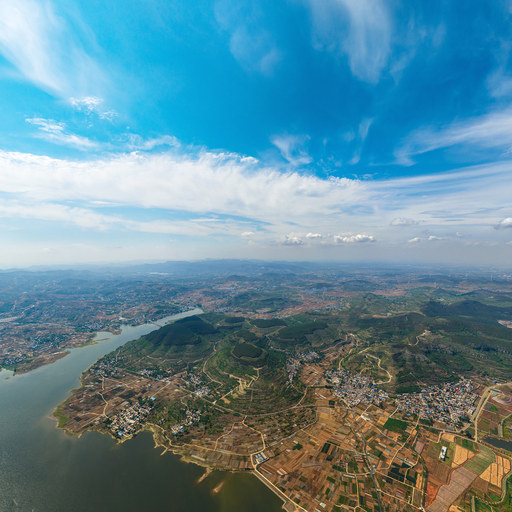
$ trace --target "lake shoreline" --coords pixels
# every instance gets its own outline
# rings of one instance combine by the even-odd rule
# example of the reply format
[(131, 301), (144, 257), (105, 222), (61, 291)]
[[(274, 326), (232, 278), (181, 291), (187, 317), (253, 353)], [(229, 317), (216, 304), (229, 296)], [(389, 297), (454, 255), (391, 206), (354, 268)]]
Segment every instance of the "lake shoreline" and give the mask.
[[(192, 464), (205, 470), (203, 474), (197, 479), (196, 485), (200, 484), (211, 474), (216, 471), (220, 471), (235, 474), (252, 474), (283, 502), (283, 508), (291, 500), (283, 494), (279, 492), (263, 478), (255, 468), (244, 471), (238, 471), (230, 468), (216, 467), (199, 458), (185, 452), (186, 446), (173, 445), (162, 428), (152, 424), (144, 425), (141, 430), (134, 434), (121, 439), (108, 432), (95, 427), (79, 432), (74, 432), (66, 429), (65, 423), (60, 422), (68, 419), (64, 415), (59, 414), (60, 407), (73, 396), (74, 392), (82, 386), (82, 375), (98, 361), (96, 360), (89, 365), (82, 373), (79, 378), (80, 386), (69, 390), (68, 395), (65, 400), (56, 406), (52, 411), (50, 415), (54, 422), (57, 429), (62, 431), (68, 436), (79, 439), (88, 432), (96, 432), (111, 439), (119, 446), (145, 432), (151, 433), (155, 449), (162, 448), (161, 457), (169, 452), (178, 457), (181, 463)], [(103, 331), (99, 331), (91, 341), (91, 343), (82, 348), (86, 348), (92, 344), (100, 344), (113, 338), (118, 334)], [(136, 327), (150, 326), (157, 329), (172, 322), (168, 320), (161, 325), (156, 323), (171, 317), (165, 317), (155, 322), (150, 322)], [(204, 312), (195, 308), (178, 315), (188, 316)], [(225, 482), (224, 480), (211, 491), (215, 495), (220, 492)], [(124, 344), (134, 340), (127, 340)], [(125, 327), (133, 327), (135, 326), (121, 326)]]
[[(73, 390), (81, 386), (80, 378), (83, 372), (100, 358), (123, 344), (146, 334), (159, 326), (143, 325), (138, 327), (128, 326), (119, 336), (98, 332), (93, 344), (71, 350), (68, 356), (12, 379), (12, 371), (2, 370), (0, 377), (0, 453), (0, 511), (35, 510), (39, 512), (88, 512), (92, 510), (99, 512), (139, 512), (144, 509), (159, 512), (187, 510), (191, 512), (218, 512), (221, 502), (223, 512), (277, 512), (281, 510), (280, 501), (259, 482), (242, 474), (214, 471), (198, 485), (197, 481), (204, 473), (197, 464), (182, 464), (186, 461), (168, 450), (168, 456), (162, 457), (163, 449), (154, 451), (155, 443), (150, 434), (143, 432), (129, 443), (118, 444), (110, 437), (88, 429), (81, 437), (67, 434), (65, 428), (58, 428), (58, 417), (54, 415), (58, 405), (65, 401)], [(210, 493), (222, 478), (228, 480), (218, 496)], [(197, 310), (190, 314), (198, 314), (203, 311)]]

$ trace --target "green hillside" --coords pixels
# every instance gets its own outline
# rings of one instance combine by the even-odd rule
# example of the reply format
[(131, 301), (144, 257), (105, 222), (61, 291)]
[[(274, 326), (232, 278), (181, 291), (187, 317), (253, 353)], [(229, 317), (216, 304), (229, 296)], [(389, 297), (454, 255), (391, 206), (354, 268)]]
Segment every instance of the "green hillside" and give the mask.
[(155, 346), (161, 346), (159, 345), (170, 346), (196, 345), (201, 342), (201, 335), (215, 334), (217, 332), (214, 326), (203, 320), (198, 316), (195, 315), (190, 317), (182, 319), (156, 330), (145, 336), (145, 339)]

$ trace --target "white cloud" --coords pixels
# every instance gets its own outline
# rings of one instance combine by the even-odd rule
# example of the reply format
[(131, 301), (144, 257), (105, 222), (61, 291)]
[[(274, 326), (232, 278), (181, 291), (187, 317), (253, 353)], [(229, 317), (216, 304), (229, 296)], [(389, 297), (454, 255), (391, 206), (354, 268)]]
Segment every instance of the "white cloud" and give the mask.
[(101, 119), (105, 119), (110, 121), (118, 115), (113, 109), (105, 110), (103, 107), (104, 100), (96, 96), (87, 96), (79, 98), (70, 98), (70, 103), (76, 110), (90, 114), (94, 113), (98, 115)]
[(51, 119), (35, 118), (25, 119), (30, 124), (38, 128), (38, 137), (56, 144), (74, 147), (83, 150), (94, 149), (99, 147), (98, 143), (94, 142), (87, 138), (79, 135), (74, 134), (66, 130), (66, 125)]
[(284, 241), (283, 240), (283, 245), (289, 245), (294, 246), (303, 245), (304, 243), (302, 239), (296, 236), (290, 235), (286, 235)]
[(496, 227), (497, 229), (506, 228), (512, 228), (512, 217), (507, 217), (500, 221)]
[(425, 153), (439, 149), (455, 146), (466, 146), (471, 149), (500, 149), (505, 152), (509, 152), (512, 147), (512, 109), (494, 112), (480, 117), (472, 118), (460, 122), (456, 122), (448, 126), (439, 129), (425, 128), (415, 131), (407, 138), (402, 146), (395, 151), (396, 162), (406, 165), (414, 164), (413, 157)]
[(365, 234), (348, 234), (344, 235), (336, 235), (333, 237), (335, 242), (338, 243), (348, 244), (374, 242), (375, 240), (374, 236)]
[(372, 83), (378, 82), (383, 71), (387, 64), (391, 46), (391, 22), (385, 3), (380, 0), (305, 0), (312, 13), (314, 44), (318, 49), (347, 54), (350, 67), (353, 75), (364, 81)]
[(291, 165), (296, 166), (306, 165), (312, 162), (312, 159), (305, 149), (305, 145), (309, 141), (310, 137), (306, 135), (276, 135), (271, 138), (272, 144), (278, 148), (281, 154)]
[[(278, 246), (308, 244), (308, 250), (326, 251), (337, 244), (349, 244), (363, 248), (364, 242), (379, 241), (380, 246), (391, 242), (397, 247), (404, 243), (396, 225), (406, 226), (413, 219), (435, 236), (447, 238), (429, 245), (437, 247), (440, 255), (443, 244), (460, 242), (445, 237), (458, 231), (471, 234), (474, 241), (496, 240), (504, 243), (501, 231), (492, 229), (500, 218), (507, 219), (512, 189), (510, 178), (512, 162), (504, 162), (429, 175), (405, 177), (385, 180), (328, 179), (302, 173), (267, 167), (249, 158), (182, 147), (173, 147), (165, 152), (138, 152), (105, 156), (82, 161), (52, 158), (30, 154), (0, 151), (0, 194), (4, 203), (3, 216), (40, 219), (50, 222), (70, 222), (85, 229), (95, 229), (204, 236), (226, 234), (240, 240), (241, 234), (258, 233), (253, 239), (259, 246)], [(46, 120), (50, 131), (59, 132), (59, 124)], [(326, 233), (338, 233), (339, 225), (348, 231), (334, 237)], [(155, 218), (148, 220), (148, 211)], [(286, 242), (275, 245), (276, 239)]]
[(103, 104), (103, 99), (95, 96), (87, 96), (80, 98), (70, 98), (70, 102), (72, 106), (76, 108), (77, 110), (81, 110), (90, 112), (94, 112), (98, 110), (98, 108)]
[(255, 234), (254, 232), (250, 231), (244, 231), (246, 232), (242, 232), (241, 235), (243, 237), (249, 238), (254, 236)]
[(415, 237), (407, 241), (409, 242), (407, 243), (414, 244), (425, 241), (431, 242), (445, 240), (445, 237), (441, 237), (434, 235), (428, 235), (430, 236), (424, 238), (420, 237)]
[(0, 191), (33, 199), (49, 201), (102, 201), (119, 205), (191, 212), (213, 212), (226, 215), (237, 215), (275, 224), (277, 219), (289, 217), (301, 222), (315, 218), (329, 216), (337, 211), (340, 203), (351, 203), (357, 200), (362, 187), (361, 182), (344, 178), (325, 180), (312, 176), (304, 176), (294, 172), (283, 173), (271, 168), (257, 168), (253, 162), (248, 162), (229, 154), (202, 152), (191, 156), (169, 153), (130, 153), (85, 162), (55, 159), (28, 154), (0, 152), (0, 165), (2, 172), (0, 183)]
[(0, 2), (0, 53), (28, 80), (45, 90), (60, 97), (67, 98), (88, 92), (89, 90), (103, 85), (105, 79), (103, 74), (92, 58), (88, 55), (77, 38), (76, 33), (68, 27), (63, 17), (54, 11), (51, 1), (25, 0), (18, 0), (14, 2), (4, 1)]
[(132, 151), (149, 151), (163, 146), (172, 147), (180, 147), (181, 145), (179, 141), (176, 137), (169, 135), (163, 135), (158, 137), (146, 139), (136, 134), (127, 134), (121, 141), (121, 148)]

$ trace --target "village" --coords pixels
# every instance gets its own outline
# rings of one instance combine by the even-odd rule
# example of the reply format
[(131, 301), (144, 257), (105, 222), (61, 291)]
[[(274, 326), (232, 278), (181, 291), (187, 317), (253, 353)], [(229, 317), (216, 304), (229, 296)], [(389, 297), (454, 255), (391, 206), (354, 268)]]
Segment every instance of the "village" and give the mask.
[(149, 415), (151, 408), (150, 403), (146, 404), (137, 403), (133, 405), (129, 406), (127, 402), (123, 402), (122, 406), (127, 407), (113, 417), (108, 418), (107, 423), (109, 429), (113, 435), (117, 437), (132, 436), (140, 430), (143, 420)]
[(319, 359), (319, 355), (313, 351), (304, 351), (287, 358), (286, 369), (288, 373), (289, 382), (291, 383), (297, 374), (300, 368), (303, 363), (307, 363), (315, 361)]
[(469, 422), (469, 418), (473, 413), (478, 394), (474, 392), (474, 386), (470, 380), (461, 379), (458, 383), (447, 383), (441, 386), (433, 386), (423, 389), (418, 393), (414, 393), (399, 395), (395, 402), (399, 410), (409, 414), (414, 414), (420, 417), (429, 419), (444, 424), (448, 429), (453, 430), (460, 429), (464, 424)]
[(328, 382), (332, 383), (334, 387), (333, 392), (336, 397), (342, 400), (350, 407), (356, 406), (360, 404), (367, 405), (369, 404), (380, 405), (390, 397), (387, 392), (378, 388), (374, 380), (366, 376), (352, 373), (344, 369), (326, 372), (326, 378)]

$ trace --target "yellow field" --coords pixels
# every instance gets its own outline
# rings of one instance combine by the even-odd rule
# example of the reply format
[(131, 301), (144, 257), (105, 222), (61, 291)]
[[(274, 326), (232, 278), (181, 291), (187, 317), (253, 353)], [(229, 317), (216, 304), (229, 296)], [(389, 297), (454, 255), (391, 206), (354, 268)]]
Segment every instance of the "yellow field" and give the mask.
[(469, 459), (474, 456), (474, 453), (467, 449), (457, 444), (456, 443), (453, 458), (452, 467), (456, 467), (464, 464)]
[(380, 416), (376, 423), (377, 423), (378, 426), (382, 427), (386, 422), (389, 417), (389, 414), (385, 413), (384, 413), (380, 415)]
[(423, 475), (422, 473), (418, 473), (418, 477), (416, 483), (416, 488), (420, 491), (424, 490), (423, 489)]
[(492, 485), (494, 485), (501, 488), (502, 481), (504, 476), (510, 471), (511, 466), (510, 461), (508, 458), (497, 455), (496, 458), (496, 462), (491, 463), (485, 471), (480, 475), (482, 479), (488, 482)]

